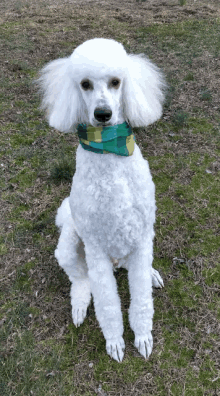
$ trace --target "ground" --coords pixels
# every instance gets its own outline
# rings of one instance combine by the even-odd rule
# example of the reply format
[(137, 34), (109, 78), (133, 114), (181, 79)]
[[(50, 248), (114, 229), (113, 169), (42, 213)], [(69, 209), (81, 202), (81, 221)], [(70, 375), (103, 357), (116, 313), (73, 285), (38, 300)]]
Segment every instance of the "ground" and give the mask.
[[(0, 393), (4, 395), (49, 395), (156, 396), (220, 396), (220, 325), (220, 276), (219, 189), (220, 161), (220, 55), (220, 13), (219, 0), (207, 1), (152, 1), (69, 1), (51, 0), (34, 2), (5, 0), (0, 3), (1, 60), (1, 87), (0, 178), (1, 195), (0, 216), (0, 280), (1, 284), (0, 333), (2, 352), (0, 363)], [(69, 55), (78, 44), (93, 37), (113, 38), (123, 43), (128, 52), (145, 53), (164, 71), (168, 84), (167, 98), (162, 119), (149, 128), (138, 128), (134, 130), (137, 142), (150, 165), (156, 187), (157, 215), (154, 257), (154, 267), (160, 271), (165, 283), (164, 290), (154, 290), (154, 350), (149, 360), (144, 361), (133, 346), (133, 335), (128, 323), (129, 296), (126, 271), (119, 268), (116, 274), (124, 314), (126, 351), (123, 363), (119, 364), (111, 360), (105, 353), (105, 342), (95, 317), (93, 305), (89, 307), (87, 318), (78, 330), (72, 324), (69, 294), (70, 283), (53, 256), (58, 237), (58, 233), (54, 224), (55, 213), (63, 198), (69, 194), (72, 176), (75, 168), (75, 151), (79, 141), (76, 136), (63, 134), (49, 128), (39, 107), (39, 97), (33, 82), (40, 68), (50, 60)]]

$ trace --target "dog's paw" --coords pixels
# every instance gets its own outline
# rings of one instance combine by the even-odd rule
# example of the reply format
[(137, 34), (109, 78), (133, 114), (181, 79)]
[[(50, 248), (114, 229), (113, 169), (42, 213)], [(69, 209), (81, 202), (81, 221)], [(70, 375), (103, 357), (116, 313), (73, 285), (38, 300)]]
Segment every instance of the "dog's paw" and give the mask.
[(122, 337), (118, 338), (120, 339), (116, 339), (106, 340), (106, 349), (108, 354), (114, 359), (119, 362), (120, 362), (123, 360), (125, 345), (124, 341)]
[(164, 285), (163, 280), (158, 271), (153, 268), (152, 269), (152, 283), (155, 288), (162, 288)]
[(79, 282), (74, 282), (71, 287), (71, 291), (70, 296), (71, 294), (72, 315), (73, 322), (76, 327), (80, 326), (83, 322), (86, 316), (88, 307), (91, 299), (90, 286), (89, 280), (86, 279)]
[(145, 335), (135, 335), (135, 346), (138, 350), (141, 355), (146, 359), (149, 357), (152, 351), (153, 345), (153, 340), (151, 332), (150, 332)]
[(76, 327), (79, 327), (83, 322), (86, 316), (87, 311), (87, 307), (83, 308), (79, 307), (79, 308), (72, 309), (72, 316), (73, 322)]

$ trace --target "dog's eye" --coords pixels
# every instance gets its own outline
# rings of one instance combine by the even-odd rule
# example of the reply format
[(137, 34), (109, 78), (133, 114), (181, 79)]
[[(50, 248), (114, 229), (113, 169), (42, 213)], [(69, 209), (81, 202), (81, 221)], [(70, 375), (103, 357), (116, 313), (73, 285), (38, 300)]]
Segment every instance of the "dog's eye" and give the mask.
[(120, 80), (116, 78), (113, 78), (110, 83), (110, 86), (115, 87), (113, 88), (118, 88), (120, 84)]
[(85, 80), (81, 82), (81, 85), (84, 90), (88, 90), (92, 88), (92, 87), (91, 83), (87, 80)]

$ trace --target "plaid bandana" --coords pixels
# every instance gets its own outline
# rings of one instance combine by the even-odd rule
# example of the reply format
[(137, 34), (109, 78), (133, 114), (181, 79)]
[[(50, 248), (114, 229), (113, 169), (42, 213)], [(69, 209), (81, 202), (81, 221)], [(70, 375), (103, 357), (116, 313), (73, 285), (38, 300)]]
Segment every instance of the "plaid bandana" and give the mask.
[(124, 123), (116, 125), (104, 127), (94, 127), (90, 125), (88, 126), (85, 124), (79, 124), (77, 128), (80, 143), (84, 149), (93, 152), (102, 154), (113, 153), (117, 155), (125, 156), (129, 156), (133, 154), (135, 138), (129, 125), (125, 121)]

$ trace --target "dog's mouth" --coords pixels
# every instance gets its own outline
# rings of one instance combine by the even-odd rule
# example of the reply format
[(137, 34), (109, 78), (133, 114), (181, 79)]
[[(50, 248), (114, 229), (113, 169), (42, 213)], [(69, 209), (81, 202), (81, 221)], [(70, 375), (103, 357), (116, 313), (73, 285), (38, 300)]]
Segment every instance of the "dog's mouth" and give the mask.
[(113, 125), (110, 123), (112, 122), (97, 122), (97, 124), (96, 122), (94, 126), (97, 127), (105, 127)]

